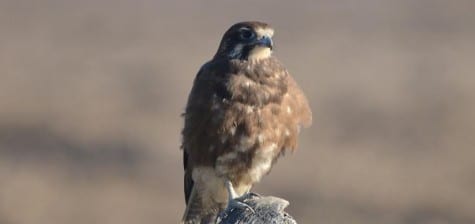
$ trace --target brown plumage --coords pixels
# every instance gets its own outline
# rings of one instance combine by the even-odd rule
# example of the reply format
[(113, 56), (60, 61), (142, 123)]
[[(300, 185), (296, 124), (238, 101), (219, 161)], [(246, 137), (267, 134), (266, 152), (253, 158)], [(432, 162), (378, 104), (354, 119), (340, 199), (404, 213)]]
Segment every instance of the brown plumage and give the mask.
[(297, 146), (297, 136), (301, 126), (311, 125), (311, 112), (305, 96), (288, 72), (276, 58), (271, 56), (273, 28), (263, 22), (242, 22), (234, 25), (227, 30), (213, 59), (202, 66), (195, 79), (184, 114), (185, 124), (182, 132), (183, 142), (185, 177), (185, 196), (187, 208), (183, 217), (183, 223), (214, 223), (217, 214), (225, 208), (228, 201), (228, 194), (224, 182), (229, 180), (238, 196), (247, 193), (253, 184), (259, 181), (269, 170), (278, 157), (287, 151), (293, 151)]

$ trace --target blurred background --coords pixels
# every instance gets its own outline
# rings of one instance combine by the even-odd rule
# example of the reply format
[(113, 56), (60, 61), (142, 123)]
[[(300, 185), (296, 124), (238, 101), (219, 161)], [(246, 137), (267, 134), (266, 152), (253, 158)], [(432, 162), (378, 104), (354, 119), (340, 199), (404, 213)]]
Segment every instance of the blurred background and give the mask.
[(282, 159), (254, 190), (262, 194), (283, 197), (292, 202), (287, 210), (301, 223), (465, 224), (475, 222), (475, 15), (475, 3), (469, 0), (447, 1), (440, 0), (280, 1), (271, 0), (251, 1), (203, 0), (189, 1), (127, 0), (71, 0), (15, 1), (1, 0), (0, 5), (0, 224), (81, 224), (178, 223), (184, 208), (180, 143), (181, 115), (194, 77), (199, 67), (213, 56), (224, 31), (235, 22), (247, 20), (263, 20), (275, 27), (276, 56), (280, 58), (307, 94), (313, 110), (315, 124), (302, 132), (299, 151)]

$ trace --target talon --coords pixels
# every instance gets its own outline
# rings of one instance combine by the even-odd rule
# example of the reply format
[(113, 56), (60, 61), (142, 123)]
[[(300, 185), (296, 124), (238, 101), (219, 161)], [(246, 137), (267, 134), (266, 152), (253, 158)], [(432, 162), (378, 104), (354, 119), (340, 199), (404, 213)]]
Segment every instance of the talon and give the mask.
[(239, 199), (243, 199), (250, 195), (247, 193), (241, 196), (242, 197), (237, 197), (237, 195), (230, 180), (226, 180), (225, 183), (228, 193), (228, 202), (227, 206), (225, 210), (228, 211), (234, 208), (242, 209), (251, 211), (251, 213), (255, 213), (255, 211), (252, 207), (247, 204), (243, 202), (239, 201)]
[(229, 211), (233, 209), (241, 209), (248, 210), (252, 213), (255, 213), (255, 211), (252, 207), (245, 203), (235, 200), (230, 200), (227, 205), (226, 210)]
[(250, 195), (252, 197), (257, 197), (261, 198), (262, 196), (260, 194), (253, 192), (249, 192), (248, 195)]

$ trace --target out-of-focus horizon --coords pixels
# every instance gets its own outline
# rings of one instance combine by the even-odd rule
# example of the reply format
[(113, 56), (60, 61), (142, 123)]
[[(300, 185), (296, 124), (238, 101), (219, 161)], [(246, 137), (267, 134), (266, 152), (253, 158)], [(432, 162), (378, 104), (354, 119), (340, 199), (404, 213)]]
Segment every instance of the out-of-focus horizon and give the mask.
[(180, 144), (181, 114), (194, 77), (199, 67), (214, 54), (222, 34), (232, 23), (248, 20), (260, 20), (270, 23), (275, 29), (276, 56), (283, 62), (303, 88), (311, 103), (314, 119), (313, 127), (302, 131), (298, 152), (281, 159), (254, 190), (259, 193), (287, 198), (291, 203), (288, 210), (300, 223), (317, 223), (454, 224), (475, 223), (475, 75), (475, 3), (469, 0), (453, 1), (431, 0), (409, 1), (384, 0), (338, 1), (171, 1), (127, 0), (73, 1), (69, 0), (21, 1), (0, 1), (0, 224), (177, 223), (184, 209)]

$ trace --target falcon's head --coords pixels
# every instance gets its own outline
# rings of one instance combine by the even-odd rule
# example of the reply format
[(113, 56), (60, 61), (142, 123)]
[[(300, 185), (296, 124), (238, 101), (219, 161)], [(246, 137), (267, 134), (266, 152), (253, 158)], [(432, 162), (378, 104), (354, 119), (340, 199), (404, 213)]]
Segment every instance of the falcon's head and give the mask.
[(272, 38), (274, 31), (268, 24), (261, 22), (253, 21), (251, 22), (242, 22), (235, 24), (228, 29), (223, 36), (217, 54), (216, 52), (215, 58), (224, 58), (246, 60), (258, 60), (270, 57), (273, 47)]

